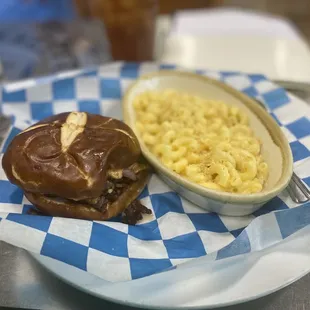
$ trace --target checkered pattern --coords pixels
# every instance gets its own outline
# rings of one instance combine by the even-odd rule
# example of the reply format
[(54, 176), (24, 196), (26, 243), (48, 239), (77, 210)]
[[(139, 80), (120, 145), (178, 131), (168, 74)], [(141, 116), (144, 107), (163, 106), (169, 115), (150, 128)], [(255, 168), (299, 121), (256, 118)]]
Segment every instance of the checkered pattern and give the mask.
[[(139, 278), (174, 268), (182, 263), (196, 263), (192, 258), (202, 257), (206, 260), (221, 259), (262, 249), (280, 241), (310, 223), (309, 203), (298, 207), (292, 202), (285, 191), (252, 215), (238, 218), (227, 217), (204, 211), (185, 200), (164, 184), (156, 175), (152, 176), (150, 182), (141, 195), (142, 202), (154, 212), (151, 216), (147, 216), (136, 226), (130, 226), (120, 223), (117, 219), (107, 222), (97, 222), (27, 215), (27, 211), (31, 206), (20, 189), (9, 183), (1, 169), (0, 171), (0, 239), (34, 252), (51, 257), (95, 274), (109, 281), (123, 281)], [(2, 98), (1, 113), (13, 116), (15, 122), (2, 147), (3, 153), (12, 138), (24, 128), (35, 121), (56, 113), (73, 110), (86, 111), (122, 119), (120, 99), (129, 84), (141, 74), (162, 69), (175, 70), (175, 66), (165, 65), (122, 63), (114, 63), (92, 70), (58, 75), (47, 83), (42, 83), (42, 80), (27, 81), (23, 84), (6, 86), (1, 93)], [(235, 72), (197, 71), (222, 81), (262, 101), (282, 128), (290, 143), (294, 157), (296, 173), (308, 184), (310, 183), (310, 138), (309, 107), (303, 102), (286, 94), (284, 90), (271, 83), (264, 76), (256, 74), (247, 75)]]

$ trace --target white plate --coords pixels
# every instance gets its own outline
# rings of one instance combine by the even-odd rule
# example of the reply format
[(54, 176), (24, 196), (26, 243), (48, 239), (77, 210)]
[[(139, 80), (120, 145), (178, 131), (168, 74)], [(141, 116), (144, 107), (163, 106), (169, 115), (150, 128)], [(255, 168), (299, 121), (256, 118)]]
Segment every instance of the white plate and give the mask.
[[(310, 225), (288, 238), (284, 242), (263, 251), (212, 262), (199, 264), (193, 267), (181, 267), (175, 270), (128, 282), (118, 283), (110, 283), (90, 274), (50, 258), (32, 254), (38, 262), (55, 275), (69, 284), (83, 291), (101, 298), (132, 306), (155, 308), (177, 308), (186, 307), (186, 309), (199, 308), (205, 309), (235, 304), (255, 299), (276, 291), (299, 279), (310, 271)], [(173, 278), (170, 273), (174, 273)]]

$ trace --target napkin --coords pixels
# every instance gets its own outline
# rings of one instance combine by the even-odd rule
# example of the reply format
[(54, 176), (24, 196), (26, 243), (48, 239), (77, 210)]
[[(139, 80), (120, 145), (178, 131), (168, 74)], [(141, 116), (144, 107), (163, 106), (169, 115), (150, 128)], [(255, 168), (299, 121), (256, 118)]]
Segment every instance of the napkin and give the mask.
[[(253, 214), (245, 217), (228, 217), (205, 211), (185, 200), (172, 190), (154, 174), (140, 197), (143, 204), (152, 210), (153, 214), (145, 217), (137, 226), (129, 226), (116, 219), (104, 222), (79, 220), (44, 216), (28, 215), (27, 212), (31, 206), (19, 188), (11, 184), (0, 168), (0, 239), (29, 251), (50, 257), (94, 274), (110, 282), (128, 281), (192, 264), (200, 264), (205, 261), (224, 259), (234, 256), (262, 250), (279, 242), (296, 232), (310, 223), (310, 204), (296, 205), (289, 197), (286, 191), (274, 198)], [(1, 148), (0, 160), (11, 139), (22, 130), (36, 121), (51, 115), (67, 111), (85, 111), (122, 119), (120, 99), (129, 85), (141, 74), (162, 70), (177, 70), (176, 66), (165, 64), (143, 63), (111, 63), (98, 68), (59, 75), (53, 78), (28, 81), (25, 88), (9, 85), (1, 89), (1, 112), (12, 117), (12, 126)], [(224, 72), (195, 70), (196, 73), (206, 75), (223, 81), (241, 91), (262, 101), (283, 130), (289, 141), (293, 154), (295, 171), (306, 184), (310, 185), (310, 135), (309, 108), (306, 103), (290, 95), (262, 75), (236, 72)]]

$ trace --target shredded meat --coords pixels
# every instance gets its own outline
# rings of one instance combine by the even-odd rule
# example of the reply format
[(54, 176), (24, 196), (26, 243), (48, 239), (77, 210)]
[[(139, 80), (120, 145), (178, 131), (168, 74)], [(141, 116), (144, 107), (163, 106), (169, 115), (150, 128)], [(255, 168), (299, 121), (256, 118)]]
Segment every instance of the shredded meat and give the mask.
[(144, 217), (143, 216), (142, 214), (152, 214), (152, 211), (143, 205), (141, 203), (139, 200), (134, 200), (124, 211), (122, 215), (122, 222), (130, 225), (134, 225), (140, 220)]
[[(128, 169), (123, 169), (123, 177), (119, 179), (110, 176), (107, 182), (106, 187), (102, 195), (98, 197), (94, 198), (86, 199), (82, 201), (78, 201), (84, 203), (89, 205), (93, 207), (102, 212), (111, 204), (116, 201), (121, 194), (125, 191), (130, 184), (137, 180), (137, 176), (133, 171)], [(150, 214), (153, 212), (147, 208), (143, 205), (138, 200), (134, 200), (125, 210), (122, 214), (122, 222), (131, 225), (135, 225), (138, 221), (142, 219), (142, 214)], [(37, 215), (44, 215), (43, 213), (35, 209), (31, 209), (27, 212), (30, 214)], [(59, 197), (49, 196), (54, 199), (65, 200), (65, 199)]]
[(30, 208), (27, 212), (27, 214), (32, 215), (40, 215), (42, 216), (47, 215), (41, 211), (34, 208)]
[[(109, 177), (106, 188), (101, 196), (97, 198), (85, 200), (85, 203), (89, 204), (100, 211), (104, 211), (107, 207), (110, 204), (117, 200), (120, 195), (125, 191), (130, 184), (137, 180), (137, 178), (133, 171), (128, 172), (129, 169), (125, 169), (124, 174), (122, 178), (121, 179), (117, 179), (112, 177)], [(126, 173), (125, 171), (128, 170)], [(131, 175), (133, 174), (134, 176)]]

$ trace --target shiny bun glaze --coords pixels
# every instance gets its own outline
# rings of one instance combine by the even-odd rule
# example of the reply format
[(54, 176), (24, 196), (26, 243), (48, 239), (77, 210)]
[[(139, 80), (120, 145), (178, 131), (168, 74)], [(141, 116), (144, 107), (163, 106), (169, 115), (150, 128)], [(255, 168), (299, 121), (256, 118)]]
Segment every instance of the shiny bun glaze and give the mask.
[(136, 162), (141, 155), (138, 141), (132, 130), (123, 122), (107, 117), (81, 112), (70, 112), (49, 117), (26, 129), (14, 138), (3, 157), (2, 166), (9, 180), (27, 192), (37, 194), (51, 195), (74, 200), (81, 200), (100, 196), (105, 186), (109, 174), (128, 167)]

